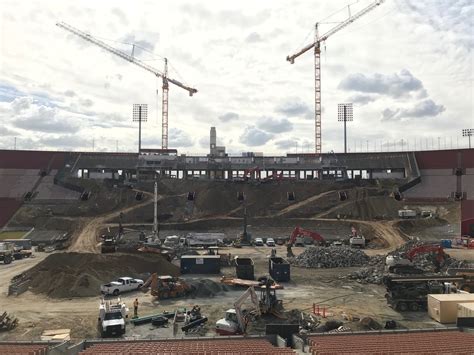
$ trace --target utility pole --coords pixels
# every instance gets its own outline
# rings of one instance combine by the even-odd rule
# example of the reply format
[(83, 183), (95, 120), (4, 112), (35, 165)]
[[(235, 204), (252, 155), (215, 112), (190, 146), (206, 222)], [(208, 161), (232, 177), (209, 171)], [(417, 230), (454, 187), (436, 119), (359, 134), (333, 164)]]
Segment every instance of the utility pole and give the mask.
[(158, 195), (157, 188), (157, 179), (155, 175), (154, 190), (154, 215), (153, 234), (155, 239), (158, 239), (159, 237), (159, 230), (157, 214)]
[(338, 121), (343, 122), (344, 122), (344, 153), (347, 153), (347, 132), (346, 125), (347, 121), (353, 121), (353, 107), (352, 103), (341, 103), (343, 104), (338, 104)]
[(134, 104), (133, 107), (133, 121), (138, 121), (139, 125), (139, 129), (138, 150), (139, 155), (141, 151), (141, 125), (142, 121), (146, 122), (147, 120), (147, 104)]
[(462, 136), (464, 137), (468, 137), (469, 143), (469, 149), (471, 149), (471, 136), (474, 135), (474, 129), (472, 128), (470, 129), (463, 129), (462, 132)]

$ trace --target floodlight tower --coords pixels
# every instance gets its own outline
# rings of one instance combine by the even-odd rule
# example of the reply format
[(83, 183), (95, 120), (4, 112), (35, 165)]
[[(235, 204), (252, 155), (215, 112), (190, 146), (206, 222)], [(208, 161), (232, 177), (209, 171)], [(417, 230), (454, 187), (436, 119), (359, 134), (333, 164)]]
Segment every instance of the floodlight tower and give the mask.
[(341, 103), (343, 104), (338, 104), (338, 121), (343, 122), (344, 122), (344, 153), (347, 153), (347, 141), (346, 126), (346, 122), (351, 121), (353, 121), (353, 104), (351, 103)]
[(138, 150), (139, 155), (141, 151), (141, 125), (142, 121), (145, 122), (147, 121), (147, 104), (134, 104), (133, 107), (133, 120), (134, 122), (138, 121), (139, 125), (139, 129)]
[(470, 128), (472, 129), (462, 129), (462, 133), (463, 137), (468, 137), (469, 141), (469, 150), (471, 147), (471, 136), (473, 136), (474, 134), (474, 129)]

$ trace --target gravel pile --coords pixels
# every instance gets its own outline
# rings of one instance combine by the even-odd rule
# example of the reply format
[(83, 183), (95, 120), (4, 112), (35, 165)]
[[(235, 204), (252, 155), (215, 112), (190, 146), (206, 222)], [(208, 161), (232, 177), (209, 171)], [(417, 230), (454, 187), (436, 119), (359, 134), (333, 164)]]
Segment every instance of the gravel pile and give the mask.
[(309, 247), (301, 254), (296, 257), (288, 259), (290, 263), (297, 266), (309, 268), (329, 268), (346, 267), (367, 265), (369, 258), (362, 250), (351, 248), (347, 246), (331, 246), (329, 247)]
[(191, 295), (192, 297), (203, 298), (214, 297), (225, 292), (229, 291), (229, 286), (207, 279), (202, 279), (198, 280), (193, 280), (188, 282), (194, 290)]

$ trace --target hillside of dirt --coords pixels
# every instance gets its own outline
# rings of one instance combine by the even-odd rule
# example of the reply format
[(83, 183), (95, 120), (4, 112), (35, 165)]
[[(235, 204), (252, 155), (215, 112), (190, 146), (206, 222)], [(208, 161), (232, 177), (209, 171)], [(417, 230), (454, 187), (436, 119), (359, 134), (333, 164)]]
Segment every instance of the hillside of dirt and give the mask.
[(26, 277), (31, 278), (30, 288), (35, 293), (44, 294), (52, 298), (92, 297), (100, 295), (100, 285), (123, 276), (128, 276), (137, 278), (144, 277), (148, 274), (156, 272), (160, 275), (166, 275), (179, 276), (179, 268), (158, 255), (141, 255), (117, 254), (112, 255), (77, 253), (56, 253), (50, 255), (34, 267), (24, 273)]

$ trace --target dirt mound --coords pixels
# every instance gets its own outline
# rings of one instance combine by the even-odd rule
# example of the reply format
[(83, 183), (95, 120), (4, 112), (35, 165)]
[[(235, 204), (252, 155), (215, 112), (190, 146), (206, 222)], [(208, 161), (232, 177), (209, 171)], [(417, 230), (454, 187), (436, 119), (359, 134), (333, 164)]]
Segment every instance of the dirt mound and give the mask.
[(207, 279), (200, 279), (202, 280), (197, 280), (189, 282), (194, 289), (192, 296), (195, 297), (202, 297), (200, 298), (209, 297), (213, 297), (229, 290), (229, 286)]
[(31, 278), (31, 290), (36, 293), (41, 293), (53, 298), (90, 297), (100, 295), (100, 285), (122, 276), (138, 277), (155, 271), (160, 275), (166, 275), (179, 276), (179, 268), (158, 255), (154, 256), (142, 255), (118, 254), (111, 255), (76, 253), (56, 253), (49, 256), (40, 263), (25, 273), (27, 277)]

